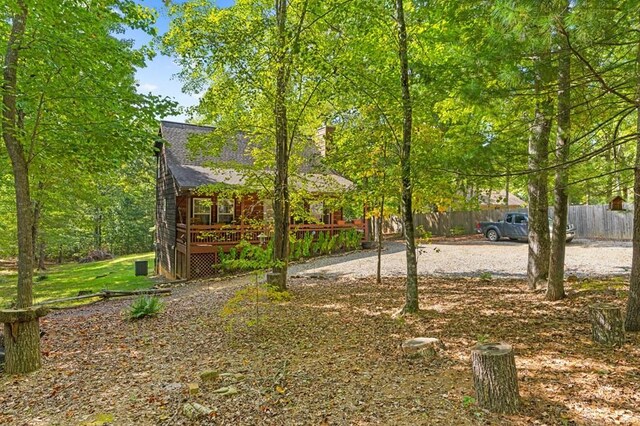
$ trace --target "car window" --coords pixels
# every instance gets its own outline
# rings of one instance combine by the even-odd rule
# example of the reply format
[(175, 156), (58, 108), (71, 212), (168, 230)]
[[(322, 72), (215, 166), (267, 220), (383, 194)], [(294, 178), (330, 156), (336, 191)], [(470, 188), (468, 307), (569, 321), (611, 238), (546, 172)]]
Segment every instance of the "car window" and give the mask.
[(527, 222), (527, 218), (523, 215), (521, 214), (519, 214), (515, 216), (515, 223), (519, 224), (521, 223), (525, 223)]
[(512, 223), (513, 221), (513, 215), (509, 214), (508, 216), (507, 214), (506, 221), (508, 223)]

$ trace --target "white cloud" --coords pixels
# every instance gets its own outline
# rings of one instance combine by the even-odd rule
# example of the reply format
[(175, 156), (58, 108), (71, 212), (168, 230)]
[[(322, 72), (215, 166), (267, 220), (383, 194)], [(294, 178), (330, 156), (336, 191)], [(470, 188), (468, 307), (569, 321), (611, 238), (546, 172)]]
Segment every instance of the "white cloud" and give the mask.
[(153, 84), (147, 83), (141, 83), (139, 87), (140, 91), (147, 92), (155, 92), (158, 88), (158, 86)]

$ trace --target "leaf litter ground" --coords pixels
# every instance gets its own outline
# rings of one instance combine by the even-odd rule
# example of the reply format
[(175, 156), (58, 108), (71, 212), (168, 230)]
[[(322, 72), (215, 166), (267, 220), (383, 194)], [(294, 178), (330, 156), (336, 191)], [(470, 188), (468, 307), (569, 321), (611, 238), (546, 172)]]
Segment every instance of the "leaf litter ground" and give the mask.
[[(542, 301), (542, 294), (528, 292), (522, 280), (420, 279), (420, 315), (393, 319), (393, 314), (403, 304), (403, 279), (387, 279), (380, 286), (372, 279), (338, 279), (298, 278), (290, 280), (291, 301), (259, 306), (261, 319), (257, 326), (245, 325), (255, 319), (253, 309), (238, 313), (232, 326), (219, 315), (224, 304), (249, 278), (232, 281), (191, 283), (177, 289), (166, 300), (167, 308), (159, 318), (130, 322), (121, 313), (131, 301), (111, 301), (51, 314), (43, 320), (43, 369), (21, 377), (0, 377), (0, 423), (20, 425), (152, 425), (209, 424), (258, 425), (463, 425), (467, 424), (562, 425), (640, 424), (640, 335), (630, 335), (624, 348), (606, 349), (591, 343), (587, 309), (590, 303), (606, 301), (623, 307), (625, 293), (620, 282), (572, 283), (567, 300), (553, 303)], [(487, 413), (475, 406), (469, 362), (470, 349), (477, 341), (504, 341), (514, 345), (523, 405), (521, 414), (506, 416)], [(403, 340), (419, 336), (440, 338), (447, 347), (434, 361), (403, 358), (399, 346)], [(182, 413), (186, 402), (195, 402), (216, 411), (206, 418), (189, 419)], [(222, 388), (233, 389), (228, 394), (213, 392)], [(199, 376), (204, 371), (211, 371), (205, 382)]]

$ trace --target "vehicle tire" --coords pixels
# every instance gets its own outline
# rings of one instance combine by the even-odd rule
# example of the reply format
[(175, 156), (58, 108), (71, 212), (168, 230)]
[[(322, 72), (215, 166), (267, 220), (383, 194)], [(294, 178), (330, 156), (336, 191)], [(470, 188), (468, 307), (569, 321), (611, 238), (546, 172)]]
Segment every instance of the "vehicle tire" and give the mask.
[(571, 238), (566, 239), (566, 243), (570, 243), (573, 239), (575, 237), (571, 237)]
[(490, 229), (486, 232), (486, 236), (489, 241), (495, 242), (499, 240), (499, 236), (498, 232), (494, 229)]

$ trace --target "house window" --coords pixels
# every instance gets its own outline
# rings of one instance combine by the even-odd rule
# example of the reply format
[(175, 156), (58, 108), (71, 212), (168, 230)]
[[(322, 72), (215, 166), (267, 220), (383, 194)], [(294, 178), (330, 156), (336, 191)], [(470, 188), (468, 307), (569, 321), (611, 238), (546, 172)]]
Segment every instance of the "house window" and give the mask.
[(316, 203), (311, 203), (309, 207), (310, 214), (317, 222), (321, 223), (323, 222), (324, 206), (323, 202), (314, 202)]
[(192, 215), (192, 224), (197, 225), (211, 225), (211, 200), (207, 198), (193, 198)]
[(219, 198), (217, 201), (217, 219), (219, 223), (231, 223), (234, 219), (234, 200), (232, 199)]

